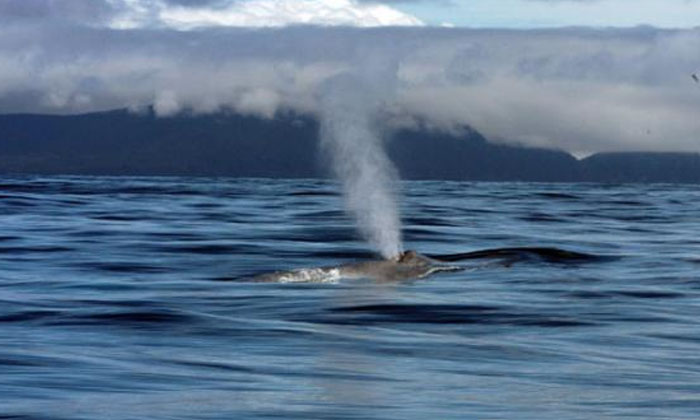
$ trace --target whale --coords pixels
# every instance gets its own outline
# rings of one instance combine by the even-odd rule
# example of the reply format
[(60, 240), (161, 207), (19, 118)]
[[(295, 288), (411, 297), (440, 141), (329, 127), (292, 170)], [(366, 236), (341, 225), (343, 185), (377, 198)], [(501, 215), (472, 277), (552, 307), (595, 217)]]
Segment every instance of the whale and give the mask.
[(438, 272), (453, 271), (460, 271), (464, 268), (458, 266), (445, 264), (442, 262), (412, 250), (404, 252), (394, 259), (362, 262), (341, 266), (340, 275), (347, 278), (369, 278), (386, 281), (398, 281), (410, 279), (419, 279), (427, 277)]
[(382, 282), (396, 282), (415, 279), (422, 279), (441, 272), (463, 271), (475, 265), (455, 264), (461, 262), (486, 261), (488, 267), (498, 266), (509, 267), (516, 263), (524, 262), (568, 265), (604, 261), (613, 257), (605, 257), (554, 248), (536, 247), (519, 247), (517, 248), (502, 248), (481, 250), (455, 254), (425, 255), (412, 250), (406, 251), (395, 258), (357, 262), (335, 266), (296, 269), (288, 271), (278, 271), (246, 277), (240, 280), (253, 282), (276, 283), (333, 283), (343, 279), (367, 279)]
[(395, 258), (379, 260), (372, 260), (328, 267), (298, 269), (289, 271), (280, 271), (253, 276), (249, 281), (256, 282), (294, 283), (301, 282), (334, 282), (340, 279), (367, 279), (379, 281), (394, 282), (412, 279), (419, 279), (427, 277), (438, 272), (463, 270), (462, 267), (446, 264), (415, 251), (405, 251)]

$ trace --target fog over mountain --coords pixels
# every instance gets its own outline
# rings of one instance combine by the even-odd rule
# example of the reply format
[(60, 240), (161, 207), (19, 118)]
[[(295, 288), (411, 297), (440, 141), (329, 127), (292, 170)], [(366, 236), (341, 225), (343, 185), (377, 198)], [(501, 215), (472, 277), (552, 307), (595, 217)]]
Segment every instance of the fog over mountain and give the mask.
[[(70, 114), (120, 108), (142, 109), (153, 103), (159, 116), (168, 116), (187, 108), (202, 114), (229, 109), (241, 114), (270, 118), (279, 112), (319, 115), (322, 87), (330, 79), (346, 71), (362, 72), (373, 64), (366, 57), (389, 56), (396, 62), (394, 78), (395, 92), (381, 105), (382, 121), (390, 129), (409, 128), (420, 122), (448, 133), (466, 123), (491, 139), (524, 145), (561, 149), (579, 156), (602, 151), (649, 151), (694, 152), (698, 150), (700, 87), (690, 76), (700, 69), (700, 29), (623, 28), (566, 28), (535, 30), (471, 29), (424, 27), (391, 7), (391, 2), (380, 5), (348, 0), (289, 2), (278, 0), (189, 2), (185, 0), (77, 0), (69, 2), (40, 0), (31, 2), (0, 1), (0, 113), (20, 112)], [(287, 7), (283, 27), (266, 20), (271, 5)], [(171, 18), (184, 9), (192, 22)], [(324, 17), (304, 22), (303, 16)], [(396, 21), (387, 18), (396, 11)]]

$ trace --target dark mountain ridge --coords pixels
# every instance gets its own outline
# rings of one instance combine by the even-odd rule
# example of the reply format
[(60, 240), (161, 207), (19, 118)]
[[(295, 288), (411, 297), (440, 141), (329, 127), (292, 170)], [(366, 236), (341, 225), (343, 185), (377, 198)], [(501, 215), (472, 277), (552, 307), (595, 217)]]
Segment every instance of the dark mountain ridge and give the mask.
[[(165, 118), (156, 117), (152, 112), (137, 114), (122, 110), (67, 116), (19, 114), (0, 116), (0, 173), (9, 174), (142, 175), (226, 176), (239, 177), (310, 178), (327, 176), (329, 172), (318, 152), (318, 123), (313, 117), (282, 113), (271, 119), (223, 112), (205, 115), (182, 114)], [(475, 130), (465, 127), (460, 134), (447, 134), (419, 126), (414, 129), (398, 131), (388, 143), (388, 152), (404, 179), (497, 181), (588, 182), (663, 182), (700, 183), (700, 155), (692, 153), (606, 153), (594, 155), (580, 161), (562, 151), (491, 143)]]

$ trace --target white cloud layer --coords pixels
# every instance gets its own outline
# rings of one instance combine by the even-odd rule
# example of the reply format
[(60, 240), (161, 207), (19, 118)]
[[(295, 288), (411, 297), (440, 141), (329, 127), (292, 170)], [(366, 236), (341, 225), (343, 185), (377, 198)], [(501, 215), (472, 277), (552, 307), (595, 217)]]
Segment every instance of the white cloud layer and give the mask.
[(37, 20), (0, 24), (0, 112), (81, 112), (122, 107), (138, 109), (152, 104), (162, 116), (187, 108), (201, 113), (226, 109), (272, 117), (279, 109), (318, 114), (322, 106), (319, 96), (326, 80), (348, 69), (373, 77), (371, 57), (386, 57), (397, 64), (392, 83), (397, 93), (379, 106), (388, 127), (423, 120), (441, 129), (453, 129), (467, 123), (494, 139), (558, 148), (580, 153), (615, 150), (659, 150), (698, 151), (700, 138), (700, 85), (690, 77), (700, 69), (700, 30), (659, 30), (650, 28), (597, 30), (569, 29), (526, 31), (419, 28), (381, 28), (369, 29), (302, 27), (267, 29), (220, 28), (181, 32), (172, 29), (124, 30), (89, 27)]
[(187, 7), (172, 7), (164, 9), (160, 14), (161, 20), (169, 26), (187, 28), (213, 25), (230, 26), (257, 26), (270, 27), (302, 24), (332, 26), (337, 25), (367, 27), (384, 26), (414, 26), (421, 25), (420, 20), (385, 5), (369, 5), (359, 4), (350, 0), (253, 0), (239, 3), (234, 3), (225, 8), (193, 10)]
[(342, 26), (373, 27), (382, 26), (419, 26), (423, 24), (420, 20), (387, 5), (360, 3), (355, 0), (253, 0), (223, 1), (215, 3), (201, 2), (175, 2), (164, 0), (110, 0), (118, 11), (109, 23), (112, 28), (165, 27), (183, 30), (206, 27), (220, 26), (227, 27), (277, 27), (293, 25)]
[(383, 26), (419, 26), (423, 24), (420, 20), (385, 4), (352, 0), (0, 0), (0, 23), (8, 22), (49, 21), (96, 27), (110, 27), (114, 29), (167, 28), (182, 30), (210, 27), (277, 27), (293, 25), (372, 27)]

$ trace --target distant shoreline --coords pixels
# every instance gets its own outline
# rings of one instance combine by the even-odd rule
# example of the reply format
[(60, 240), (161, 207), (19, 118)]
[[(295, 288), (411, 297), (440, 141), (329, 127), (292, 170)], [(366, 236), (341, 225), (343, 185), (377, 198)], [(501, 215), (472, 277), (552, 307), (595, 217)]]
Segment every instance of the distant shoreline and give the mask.
[[(162, 119), (150, 113), (130, 113), (126, 109), (77, 115), (0, 114), (0, 174), (143, 176), (185, 176), (311, 179), (328, 178), (329, 173), (318, 150), (318, 124), (312, 117), (287, 114), (271, 119), (236, 114), (182, 115)], [(388, 144), (388, 152), (402, 179), (417, 180), (630, 183), (700, 183), (700, 153), (629, 152), (597, 153), (580, 160), (563, 151), (515, 146), (490, 142), (474, 129), (467, 128), (460, 136), (419, 128), (397, 132)]]

